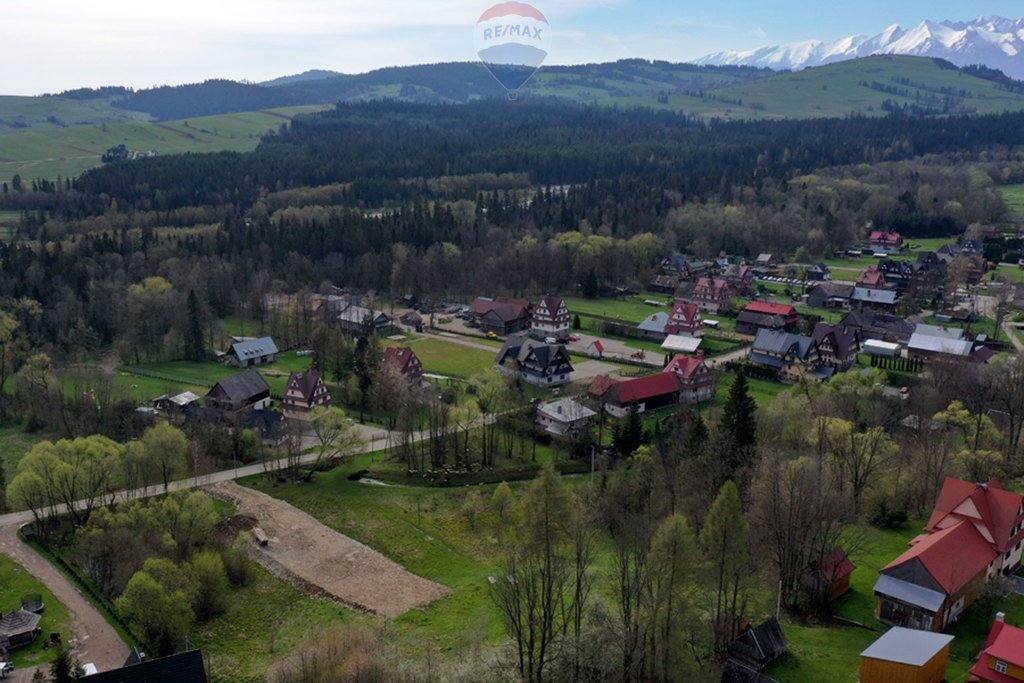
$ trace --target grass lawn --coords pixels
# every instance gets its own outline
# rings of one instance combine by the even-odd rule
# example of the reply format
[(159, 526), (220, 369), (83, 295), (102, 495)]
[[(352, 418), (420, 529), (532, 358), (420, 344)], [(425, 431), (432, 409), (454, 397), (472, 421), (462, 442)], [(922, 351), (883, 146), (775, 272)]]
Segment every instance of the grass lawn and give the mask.
[(408, 344), (415, 352), (423, 365), (425, 372), (466, 379), (487, 371), (495, 364), (496, 353), (486, 351), (435, 338), (420, 338)]
[(990, 280), (994, 276), (1004, 279), (1008, 282), (1016, 284), (1019, 283), (1024, 283), (1024, 269), (1013, 265), (999, 265), (994, 270), (990, 270), (985, 276), (984, 280)]
[(348, 609), (332, 601), (310, 598), (286, 582), (274, 577), (261, 567), (254, 566), (254, 582), (243, 588), (233, 588), (229, 592), (227, 613), (198, 625), (190, 635), (192, 643), (210, 657), (211, 680), (216, 683), (254, 683), (266, 681), (268, 666), (285, 656), (312, 634), (335, 626), (351, 624), (371, 618)]
[(1024, 184), (1016, 184), (1000, 186), (998, 189), (1001, 194), (1008, 209), (1009, 216), (1014, 219), (1020, 220), (1024, 220)]
[[(627, 298), (610, 298), (588, 299), (569, 297), (563, 298), (571, 314), (604, 316), (638, 324), (647, 317), (660, 311), (668, 311), (672, 304), (672, 299), (669, 295), (650, 293)], [(644, 304), (645, 300), (665, 302), (663, 307), (657, 307)]]
[[(222, 379), (243, 372), (244, 369), (221, 363), (210, 361), (168, 361), (170, 362), (144, 364), (139, 366), (126, 366), (123, 370), (127, 371), (131, 384), (136, 384), (143, 400), (147, 400), (166, 392), (167, 386), (176, 385), (182, 390), (190, 390), (202, 393), (211, 386)], [(256, 367), (276, 394), (283, 393), (289, 374), (294, 371), (305, 371), (311, 364), (311, 357), (298, 356), (295, 351), (278, 354), (276, 362)], [(129, 374), (134, 367), (145, 373), (154, 373), (160, 377)], [(205, 390), (200, 392), (196, 388)]]
[[(72, 637), (70, 616), (67, 611), (42, 584), (11, 559), (0, 555), (0, 611), (9, 611), (21, 608), (21, 597), (33, 594), (41, 595), (45, 605), (40, 626), (44, 635), (54, 632), (60, 633), (65, 643)], [(32, 666), (51, 661), (56, 653), (56, 649), (42, 650), (43, 639), (39, 638), (30, 646), (12, 651), (12, 660), (17, 668)]]
[(15, 470), (19, 461), (33, 446), (41, 441), (57, 439), (56, 435), (45, 433), (26, 433), (17, 425), (0, 429), (0, 466), (5, 468), (8, 483), (13, 479)]
[[(747, 377), (750, 394), (761, 406), (765, 406), (772, 402), (778, 395), (793, 388), (793, 385)], [(735, 380), (734, 376), (723, 375), (716, 384), (714, 400), (711, 405), (716, 408), (721, 408), (726, 404), (731, 387)]]

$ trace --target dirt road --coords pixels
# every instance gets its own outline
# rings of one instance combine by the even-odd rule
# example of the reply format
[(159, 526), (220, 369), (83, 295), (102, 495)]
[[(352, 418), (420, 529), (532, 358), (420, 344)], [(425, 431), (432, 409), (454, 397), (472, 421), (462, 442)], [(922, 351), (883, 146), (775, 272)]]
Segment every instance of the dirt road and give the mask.
[[(83, 663), (95, 663), (101, 672), (121, 667), (127, 657), (129, 649), (103, 617), (69, 580), (52, 565), (17, 537), (17, 526), (0, 526), (0, 552), (12, 558), (46, 586), (67, 609), (72, 619), (72, 627), (76, 638), (72, 641), (73, 653)], [(28, 675), (27, 671), (20, 676)]]
[(304, 591), (332, 598), (350, 607), (389, 617), (396, 617), (412, 609), (424, 607), (448, 594), (449, 588), (415, 575), (371, 548), (331, 529), (308, 514), (283, 501), (232, 482), (215, 484), (208, 489), (211, 494), (235, 503), (240, 514), (253, 517), (270, 540), (265, 547), (254, 543), (251, 549), (254, 559), (280, 577), (295, 584)]

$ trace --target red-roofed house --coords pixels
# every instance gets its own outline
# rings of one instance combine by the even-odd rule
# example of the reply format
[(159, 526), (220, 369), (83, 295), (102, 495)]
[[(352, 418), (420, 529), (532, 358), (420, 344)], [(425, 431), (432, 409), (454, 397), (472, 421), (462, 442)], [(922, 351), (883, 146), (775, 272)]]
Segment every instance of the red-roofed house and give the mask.
[(587, 353), (588, 357), (598, 359), (602, 358), (605, 350), (601, 340), (595, 340), (587, 347)]
[(570, 313), (562, 297), (558, 296), (546, 296), (541, 298), (533, 312), (531, 326), (531, 331), (534, 336), (543, 339), (550, 337), (557, 339), (562, 339), (568, 336), (570, 328)]
[(801, 587), (813, 600), (823, 603), (833, 603), (850, 589), (850, 577), (856, 568), (843, 548), (838, 547), (814, 561), (810, 565), (801, 575)]
[(887, 287), (887, 284), (884, 273), (879, 270), (877, 266), (873, 265), (861, 272), (858, 278), (857, 286), (867, 289), (883, 289)]
[(687, 404), (695, 404), (713, 399), (714, 387), (714, 375), (703, 358), (680, 355), (676, 355), (664, 369), (664, 373), (673, 375), (676, 379), (680, 389), (680, 402)]
[(705, 325), (698, 305), (692, 302), (679, 302), (674, 305), (673, 310), (663, 330), (667, 336), (678, 335), (693, 337), (703, 337)]
[(381, 367), (394, 369), (400, 374), (404, 376), (410, 381), (417, 381), (423, 376), (424, 372), (422, 365), (420, 361), (412, 349), (408, 347), (393, 347), (385, 349)]
[(793, 331), (799, 323), (799, 316), (795, 308), (790, 305), (754, 301), (749, 303), (740, 313), (736, 322), (736, 332), (740, 334), (756, 335), (759, 329), (765, 329), (779, 331)]
[(872, 231), (869, 236), (868, 242), (868, 246), (877, 252), (882, 253), (897, 253), (902, 250), (903, 244), (903, 239), (900, 233), (893, 231)]
[(1019, 683), (1024, 682), (1024, 630), (1005, 623), (1005, 614), (998, 613), (983, 650), (974, 666), (969, 671), (969, 683)]
[(696, 304), (701, 311), (716, 313), (726, 310), (731, 310), (733, 301), (733, 290), (725, 279), (717, 277), (712, 278), (700, 277), (695, 284), (683, 283), (676, 292), (675, 298), (677, 302)]
[(925, 529), (927, 533), (914, 540), (910, 549), (883, 569), (874, 590), (878, 600), (877, 611), (882, 621), (927, 630), (940, 631), (950, 624), (983, 592), (986, 582), (1000, 573), (1009, 575), (1020, 565), (1024, 533), (1024, 497), (1006, 490), (994, 479), (985, 484), (975, 484), (947, 477)]

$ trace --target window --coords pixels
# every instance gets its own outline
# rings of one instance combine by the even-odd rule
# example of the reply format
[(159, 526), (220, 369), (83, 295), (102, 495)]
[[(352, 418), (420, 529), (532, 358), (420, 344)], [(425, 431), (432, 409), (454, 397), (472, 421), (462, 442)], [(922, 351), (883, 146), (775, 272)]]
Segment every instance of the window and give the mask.
[(995, 670), (999, 673), (1006, 674), (1008, 670), (1008, 666), (1006, 662), (999, 660), (997, 660), (995, 664)]

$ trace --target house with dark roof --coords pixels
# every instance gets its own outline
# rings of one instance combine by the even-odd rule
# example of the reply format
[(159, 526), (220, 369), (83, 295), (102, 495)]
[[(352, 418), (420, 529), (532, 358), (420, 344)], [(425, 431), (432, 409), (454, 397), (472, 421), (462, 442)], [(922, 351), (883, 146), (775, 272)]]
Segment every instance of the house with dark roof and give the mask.
[(825, 263), (818, 263), (808, 267), (805, 273), (805, 280), (813, 282), (823, 282), (831, 279), (831, 269)]
[(413, 350), (408, 347), (390, 347), (385, 349), (382, 361), (382, 368), (394, 370), (407, 379), (412, 382), (419, 381), (422, 377), (424, 373), (423, 366)]
[(31, 644), (40, 633), (39, 626), (42, 617), (38, 614), (22, 609), (0, 614), (0, 654)]
[(382, 311), (373, 309), (362, 305), (359, 298), (353, 295), (332, 295), (323, 300), (318, 307), (318, 311), (325, 323), (336, 325), (352, 335), (361, 336), (384, 330), (392, 325), (392, 319)]
[(834, 368), (839, 371), (846, 371), (855, 364), (861, 347), (859, 333), (855, 328), (833, 325), (823, 322), (818, 322), (815, 326), (812, 334), (812, 338), (818, 346), (819, 359), (820, 363)]
[(542, 339), (550, 337), (557, 339), (564, 339), (569, 335), (571, 320), (570, 313), (562, 297), (558, 296), (545, 296), (540, 299), (532, 314), (531, 327), (531, 333), (536, 337)]
[(898, 627), (893, 627), (861, 653), (860, 683), (941, 683), (945, 680), (952, 636)]
[(752, 366), (774, 373), (780, 381), (798, 381), (801, 377), (813, 373), (819, 362), (817, 345), (813, 338), (786, 332), (765, 330), (758, 330), (748, 358)]
[(1003, 489), (996, 479), (980, 485), (949, 478), (944, 483), (937, 502), (923, 534), (911, 541), (911, 548), (883, 568), (874, 588), (877, 616), (886, 623), (931, 631), (941, 631), (955, 621), (984, 591), (986, 583), (998, 574), (1011, 574), (1021, 564), (1021, 546), (1024, 542), (1024, 497)]
[(332, 397), (319, 372), (315, 368), (303, 373), (294, 372), (290, 374), (285, 393), (282, 400), (283, 413), (287, 419), (309, 420), (314, 409), (322, 407), (326, 408), (332, 406)]
[(728, 655), (728, 662), (759, 673), (783, 656), (788, 651), (788, 641), (778, 620), (774, 617), (770, 617), (758, 626), (750, 627), (743, 631), (730, 647)]
[(109, 671), (92, 674), (83, 679), (91, 683), (208, 683), (202, 651), (198, 650), (191, 650), (186, 652), (150, 660), (142, 659), (135, 650), (130, 656), (124, 667)]
[(733, 292), (741, 296), (750, 294), (753, 290), (756, 279), (756, 274), (752, 268), (744, 264), (731, 264), (724, 268), (721, 274), (721, 278), (725, 281)]
[(653, 292), (668, 294), (673, 294), (683, 281), (692, 280), (705, 274), (708, 266), (706, 262), (681, 255), (674, 255), (663, 260), (653, 281), (649, 284), (648, 289)]
[(1001, 612), (996, 615), (995, 620), (977, 661), (968, 672), (971, 676), (968, 683), (1024, 683), (1024, 630), (1006, 623), (1005, 614)]
[(245, 411), (252, 410), (261, 410), (269, 407), (271, 400), (271, 391), (269, 386), (257, 370), (251, 368), (240, 374), (226, 378), (217, 383), (207, 394), (204, 399), (204, 406), (221, 418), (230, 419)]
[(685, 302), (695, 303), (704, 312), (716, 313), (731, 310), (733, 306), (734, 291), (727, 281), (720, 277), (701, 277), (694, 283), (682, 283), (676, 292), (675, 297), (676, 302)]
[(666, 330), (669, 321), (670, 315), (664, 312), (659, 312), (646, 317), (637, 327), (639, 333), (642, 338), (656, 341), (662, 341), (667, 337)]
[(808, 305), (815, 308), (833, 309), (847, 307), (854, 290), (854, 285), (836, 282), (824, 282), (814, 286), (809, 291), (807, 297)]
[(703, 337), (705, 326), (699, 307), (695, 303), (689, 302), (676, 302), (664, 328), (664, 332), (668, 336), (678, 335), (694, 337)]
[(756, 301), (751, 301), (736, 318), (736, 332), (740, 334), (756, 335), (759, 330), (788, 331), (795, 329), (799, 322), (799, 316), (795, 308), (790, 305)]
[(854, 310), (845, 315), (840, 323), (841, 326), (853, 328), (858, 331), (862, 342), (872, 339), (889, 343), (906, 344), (914, 333), (915, 325), (903, 318), (893, 315), (868, 309)]
[(232, 344), (227, 354), (228, 362), (238, 367), (250, 367), (274, 362), (279, 351), (273, 339), (269, 337), (264, 337), (258, 339), (239, 342)]
[(554, 387), (568, 383), (574, 370), (567, 350), (564, 345), (540, 343), (528, 339), (520, 335), (514, 335), (508, 339), (496, 357), (496, 365), (505, 371), (514, 374), (524, 381), (534, 385)]
[(506, 336), (520, 332), (529, 328), (531, 324), (531, 315), (529, 305), (526, 300), (519, 299), (478, 297), (470, 306), (470, 312), (484, 332), (491, 332), (500, 336)]

